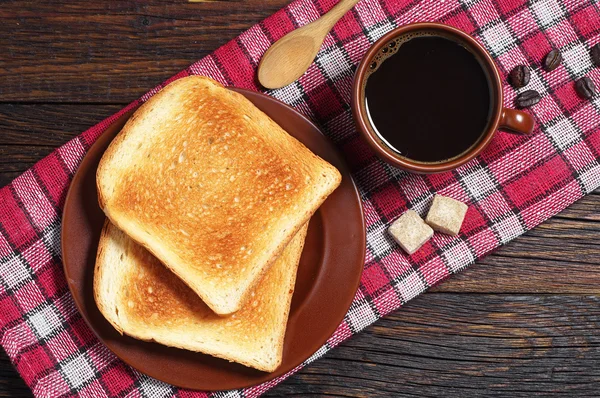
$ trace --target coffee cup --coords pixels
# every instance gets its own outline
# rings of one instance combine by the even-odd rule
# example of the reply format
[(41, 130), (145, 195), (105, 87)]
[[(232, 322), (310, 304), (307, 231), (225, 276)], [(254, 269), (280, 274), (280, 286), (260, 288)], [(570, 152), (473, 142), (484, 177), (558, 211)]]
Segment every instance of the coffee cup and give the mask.
[(416, 23), (394, 29), (375, 42), (364, 56), (357, 69), (352, 90), (352, 111), (359, 132), (380, 158), (394, 166), (416, 173), (434, 173), (448, 171), (463, 165), (481, 153), (491, 141), (498, 129), (517, 134), (530, 134), (534, 127), (533, 117), (525, 112), (503, 107), (502, 81), (495, 63), (485, 48), (469, 35), (456, 28), (437, 23)]

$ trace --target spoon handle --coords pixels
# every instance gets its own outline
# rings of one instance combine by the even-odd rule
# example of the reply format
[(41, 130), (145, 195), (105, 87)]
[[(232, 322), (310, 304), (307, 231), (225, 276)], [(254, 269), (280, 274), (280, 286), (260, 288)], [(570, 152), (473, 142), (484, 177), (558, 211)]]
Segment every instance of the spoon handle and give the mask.
[(340, 0), (331, 10), (321, 17), (323, 25), (327, 27), (327, 31), (331, 30), (337, 21), (351, 9), (359, 0)]

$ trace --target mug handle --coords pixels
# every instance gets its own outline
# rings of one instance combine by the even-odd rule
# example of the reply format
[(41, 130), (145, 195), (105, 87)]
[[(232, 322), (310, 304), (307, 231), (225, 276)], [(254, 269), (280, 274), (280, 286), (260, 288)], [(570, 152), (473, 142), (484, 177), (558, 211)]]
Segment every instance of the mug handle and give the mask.
[(502, 113), (499, 124), (499, 129), (505, 130), (510, 133), (527, 135), (532, 133), (534, 128), (534, 122), (533, 117), (529, 114), (522, 111), (517, 110), (508, 108), (503, 108)]

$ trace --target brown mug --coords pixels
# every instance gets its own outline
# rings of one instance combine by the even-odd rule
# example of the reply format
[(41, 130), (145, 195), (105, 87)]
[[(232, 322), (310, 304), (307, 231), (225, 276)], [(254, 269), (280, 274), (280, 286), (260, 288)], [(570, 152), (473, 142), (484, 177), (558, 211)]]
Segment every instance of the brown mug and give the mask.
[[(519, 134), (529, 134), (533, 131), (534, 125), (533, 118), (528, 113), (503, 107), (503, 100), (502, 83), (499, 72), (492, 58), (482, 45), (469, 35), (462, 31), (453, 27), (437, 23), (416, 23), (403, 26), (390, 31), (371, 46), (359, 64), (354, 80), (352, 92), (352, 110), (359, 132), (380, 158), (392, 165), (416, 173), (437, 173), (454, 169), (466, 163), (481, 153), (491, 141), (496, 131), (500, 129)], [(464, 46), (478, 58), (489, 77), (492, 102), (491, 121), (478, 140), (466, 151), (456, 157), (446, 160), (434, 162), (425, 162), (413, 160), (401, 155), (384, 142), (375, 131), (368, 118), (365, 103), (365, 85), (366, 75), (375, 55), (389, 42), (399, 37), (420, 31), (437, 32), (451, 38)]]

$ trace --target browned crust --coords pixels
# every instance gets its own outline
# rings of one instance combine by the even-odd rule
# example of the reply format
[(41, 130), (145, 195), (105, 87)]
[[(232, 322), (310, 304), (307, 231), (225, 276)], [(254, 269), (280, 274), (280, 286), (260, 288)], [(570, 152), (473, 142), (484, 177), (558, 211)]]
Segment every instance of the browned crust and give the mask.
[(285, 307), (286, 309), (283, 315), (282, 321), (283, 325), (283, 329), (284, 333), (281, 333), (278, 342), (278, 356), (279, 360), (275, 367), (270, 371), (274, 371), (281, 364), (282, 360), (283, 347), (288, 318), (296, 282), (296, 277), (300, 259), (305, 243), (305, 239), (307, 234), (308, 228), (308, 224), (304, 224), (297, 236), (302, 240), (295, 255), (297, 257), (295, 263), (295, 268), (292, 276), (288, 285), (288, 293)]
[(104, 261), (106, 247), (106, 243), (108, 239), (110, 226), (110, 220), (105, 219), (101, 232), (100, 237), (94, 270), (93, 285), (93, 289), (94, 299), (100, 311), (108, 321), (122, 336), (123, 330), (120, 324), (113, 318), (112, 313), (110, 316), (110, 311), (107, 304), (101, 295), (101, 283), (104, 277), (103, 269), (101, 266)]

